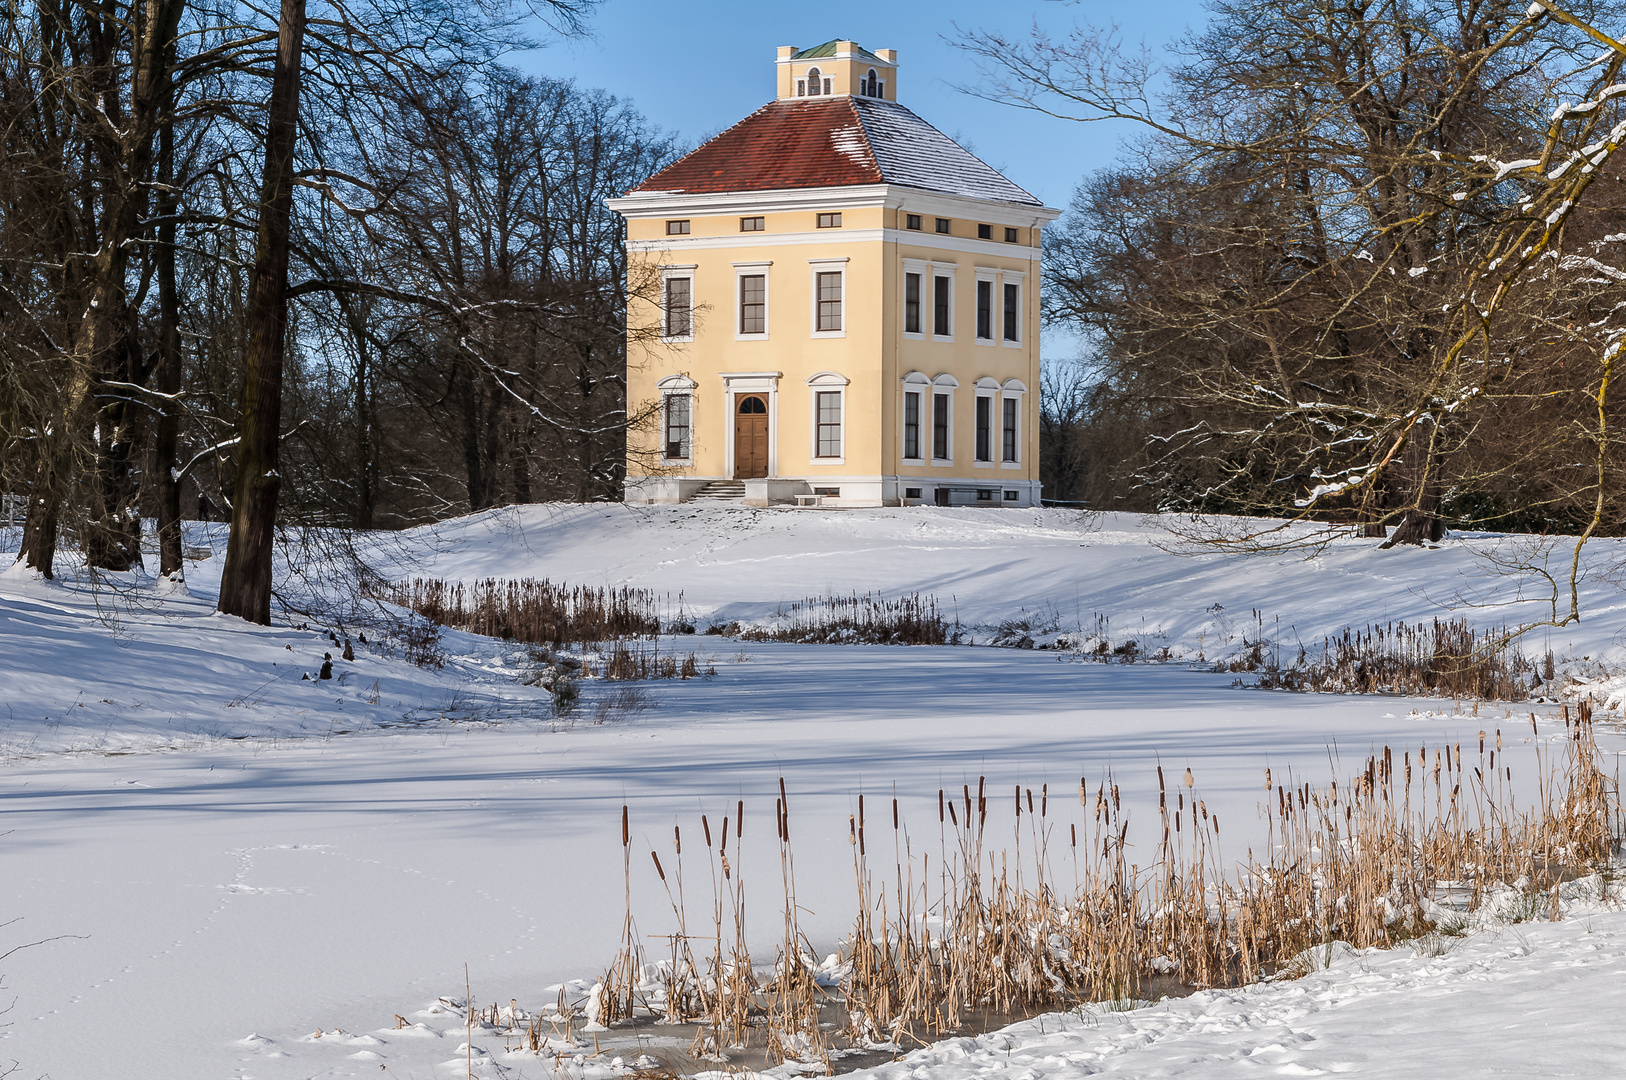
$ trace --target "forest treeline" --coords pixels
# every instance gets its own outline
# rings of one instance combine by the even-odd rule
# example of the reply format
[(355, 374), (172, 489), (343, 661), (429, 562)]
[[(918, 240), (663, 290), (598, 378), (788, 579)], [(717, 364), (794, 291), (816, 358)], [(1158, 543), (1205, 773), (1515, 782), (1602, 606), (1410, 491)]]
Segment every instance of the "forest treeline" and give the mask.
[[(388, 529), (511, 502), (618, 498), (628, 426), (646, 420), (625, 393), (627, 295), (652, 286), (625, 263), (623, 223), (603, 205), (676, 157), (680, 146), (615, 96), (508, 67), (511, 52), (579, 28), (590, 0), (551, 0), (510, 9), (477, 0), (282, 0), (273, 8), (223, 0), (21, 0), (0, 9), (0, 507), (22, 526), (20, 559), (48, 575), (62, 542), (108, 570), (138, 561), (142, 517), (158, 520), (161, 573), (181, 572), (180, 518), (216, 514), (232, 521), (221, 610), (268, 619), (271, 535), (278, 522)], [(1085, 179), (1044, 249), (1046, 319), (1083, 336), (1087, 356), (1045, 371), (1041, 438), (1046, 495), (1098, 507), (1311, 518), (1419, 544), (1454, 523), (1590, 534), (1620, 531), (1623, 510), (1614, 368), (1626, 321), (1626, 192), (1615, 156), (1625, 129), (1621, 0), (1216, 0), (1207, 23), (1161, 59), (1084, 27), (1061, 39), (970, 34), (961, 43), (985, 65), (988, 93), (1063, 118), (1139, 125), (1114, 167)]]
[(515, 70), (503, 61), (510, 51), (577, 28), (586, 6), (556, 1), (510, 13), (462, 0), (283, 0), (280, 8), (221, 2), (28, 0), (0, 11), (0, 483), (11, 519), (26, 519), (22, 557), (49, 574), (59, 541), (82, 547), (91, 565), (120, 570), (139, 558), (139, 518), (159, 518), (165, 573), (179, 569), (178, 516), (234, 518), (246, 498), (276, 521), (389, 528), (521, 500), (615, 498), (623, 466), (626, 270), (622, 221), (603, 205), (675, 157), (677, 144), (613, 94)]
[(970, 43), (1008, 99), (1080, 121), (1128, 121), (1140, 131), (1114, 165), (1082, 183), (1046, 245), (1046, 317), (1085, 337), (1086, 357), (1045, 376), (1043, 445), (1045, 494), (1103, 508), (1295, 516), (1366, 525), (1366, 532), (1404, 543), (1436, 539), (1447, 524), (1550, 532), (1621, 531), (1626, 491), (1619, 453), (1620, 402), (1609, 384), (1626, 319), (1626, 191), (1619, 160), (1622, 47), (1607, 33), (1626, 24), (1614, 0), (1556, 6), (1544, 0), (1218, 0), (1208, 23), (1164, 56), (1140, 55), (1088, 30), (1065, 39), (977, 37)]

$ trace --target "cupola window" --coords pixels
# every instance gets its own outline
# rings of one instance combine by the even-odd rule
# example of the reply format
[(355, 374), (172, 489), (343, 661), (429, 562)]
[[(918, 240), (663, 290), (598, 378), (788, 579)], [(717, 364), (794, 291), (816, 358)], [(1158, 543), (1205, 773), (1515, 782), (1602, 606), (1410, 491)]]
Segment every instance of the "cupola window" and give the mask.
[(878, 96), (877, 83), (877, 73), (872, 67), (868, 72), (863, 91), (867, 96), (873, 97)]
[(808, 92), (810, 96), (815, 96), (820, 94), (821, 90), (821, 70), (815, 67), (809, 69), (807, 76), (808, 86)]

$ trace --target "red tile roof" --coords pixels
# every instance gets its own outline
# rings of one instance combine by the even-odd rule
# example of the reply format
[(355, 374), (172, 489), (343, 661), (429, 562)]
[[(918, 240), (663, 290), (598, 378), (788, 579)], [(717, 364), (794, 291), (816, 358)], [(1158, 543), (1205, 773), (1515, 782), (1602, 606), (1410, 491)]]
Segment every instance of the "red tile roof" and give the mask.
[(867, 144), (851, 97), (833, 97), (820, 99), (772, 102), (641, 184), (633, 192), (707, 193), (872, 184), (884, 181)]
[(901, 105), (875, 98), (839, 96), (814, 99), (780, 100), (768, 104), (629, 192), (696, 194), (846, 186), (885, 183), (962, 196), (1038, 206), (1040, 201)]

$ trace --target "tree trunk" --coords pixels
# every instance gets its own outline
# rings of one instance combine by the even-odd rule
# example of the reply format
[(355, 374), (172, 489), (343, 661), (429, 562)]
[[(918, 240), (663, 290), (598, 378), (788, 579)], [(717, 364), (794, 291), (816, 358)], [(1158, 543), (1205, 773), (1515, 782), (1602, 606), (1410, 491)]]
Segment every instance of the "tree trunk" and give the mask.
[(1392, 537), (1381, 546), (1385, 549), (1400, 545), (1420, 545), (1439, 541), (1446, 531), (1440, 513), (1441, 495), (1436, 457), (1433, 442), (1434, 428), (1415, 431), (1391, 466), (1393, 475), (1390, 487), (1396, 496), (1394, 509), (1401, 510), (1401, 516)]
[(182, 533), (180, 510), (180, 483), (176, 480), (180, 411), (178, 395), (182, 382), (178, 295), (175, 276), (175, 254), (177, 199), (174, 192), (173, 126), (169, 117), (173, 102), (173, 82), (167, 75), (175, 54), (172, 47), (167, 54), (164, 96), (166, 120), (159, 132), (159, 197), (156, 209), (161, 220), (157, 230), (156, 273), (159, 291), (158, 367), (154, 378), (161, 402), (154, 439), (154, 470), (157, 481), (157, 533), (160, 551), (160, 576), (180, 582), (184, 576)]
[(305, 0), (282, 0), (277, 52), (268, 111), (266, 151), (254, 272), (250, 278), (247, 317), (249, 330), (231, 527), (217, 610), (264, 625), (269, 625), (274, 532), (281, 479), (278, 467), (282, 370), (288, 314), (287, 279), (302, 46), (306, 21)]

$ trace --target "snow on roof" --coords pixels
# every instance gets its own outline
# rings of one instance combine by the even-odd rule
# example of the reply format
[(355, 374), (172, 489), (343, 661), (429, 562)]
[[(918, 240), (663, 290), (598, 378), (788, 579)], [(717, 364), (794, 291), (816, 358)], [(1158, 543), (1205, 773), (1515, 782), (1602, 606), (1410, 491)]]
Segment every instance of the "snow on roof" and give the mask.
[(712, 193), (888, 183), (957, 196), (1037, 206), (1043, 203), (902, 105), (876, 98), (838, 96), (772, 102), (633, 189), (633, 193)]
[(865, 130), (872, 153), (887, 183), (962, 196), (1039, 206), (1043, 203), (901, 104), (876, 98), (858, 97), (851, 99)]

